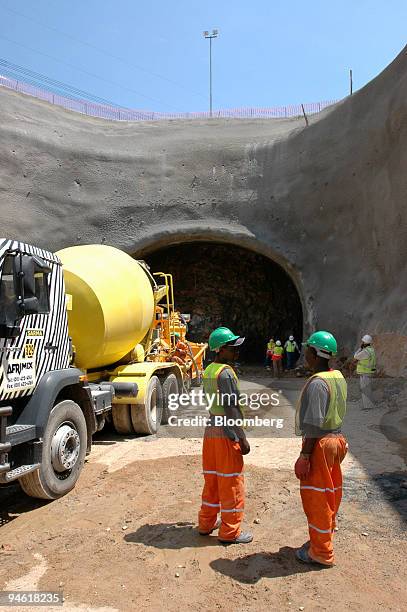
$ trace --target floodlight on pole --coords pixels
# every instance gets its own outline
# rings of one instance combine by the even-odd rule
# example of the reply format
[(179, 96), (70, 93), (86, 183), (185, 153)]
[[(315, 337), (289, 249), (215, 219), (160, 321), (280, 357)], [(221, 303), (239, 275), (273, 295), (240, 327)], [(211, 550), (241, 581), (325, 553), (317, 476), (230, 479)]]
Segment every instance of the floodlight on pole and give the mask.
[(203, 34), (204, 38), (209, 39), (209, 112), (211, 118), (212, 116), (212, 39), (217, 38), (220, 32), (214, 28), (210, 34), (209, 31), (204, 31)]

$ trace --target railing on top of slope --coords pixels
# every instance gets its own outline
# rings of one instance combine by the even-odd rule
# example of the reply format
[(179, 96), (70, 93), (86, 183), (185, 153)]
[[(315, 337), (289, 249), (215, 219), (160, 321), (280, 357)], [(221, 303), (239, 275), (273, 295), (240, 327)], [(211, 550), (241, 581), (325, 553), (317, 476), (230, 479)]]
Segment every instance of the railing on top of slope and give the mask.
[[(23, 81), (19, 81), (0, 75), (0, 85), (18, 92), (24, 93), (58, 106), (90, 116), (116, 121), (131, 121), (181, 119), (202, 119), (209, 118), (209, 112), (161, 112), (136, 110), (104, 105), (84, 100), (66, 97), (37, 87)], [(216, 110), (212, 112), (212, 118), (288, 118), (297, 117), (303, 114), (302, 105), (289, 105), (285, 106), (260, 108), (243, 108)], [(337, 100), (304, 104), (304, 110), (307, 115), (315, 114), (336, 103)]]

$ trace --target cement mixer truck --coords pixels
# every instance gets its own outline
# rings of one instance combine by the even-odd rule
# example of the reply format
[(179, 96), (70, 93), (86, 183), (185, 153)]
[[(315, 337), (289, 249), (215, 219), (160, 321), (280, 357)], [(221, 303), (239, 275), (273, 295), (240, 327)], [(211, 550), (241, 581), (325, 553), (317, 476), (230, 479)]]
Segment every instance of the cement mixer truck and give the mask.
[(55, 499), (64, 495), (75, 486), (92, 443), (92, 436), (109, 421), (119, 434), (154, 434), (169, 417), (168, 397), (200, 383), (206, 344), (189, 342), (186, 338), (186, 316), (175, 311), (172, 276), (163, 272), (151, 273), (147, 265), (112, 247), (101, 245), (78, 246), (65, 249), (56, 254), (16, 241), (0, 239), (0, 484), (18, 480), (27, 495), (45, 499)]

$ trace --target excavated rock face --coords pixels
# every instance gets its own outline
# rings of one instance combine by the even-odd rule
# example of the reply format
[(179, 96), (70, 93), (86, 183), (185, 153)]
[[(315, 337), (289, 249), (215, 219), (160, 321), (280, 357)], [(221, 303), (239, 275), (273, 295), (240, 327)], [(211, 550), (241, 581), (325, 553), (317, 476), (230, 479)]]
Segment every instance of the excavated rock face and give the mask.
[(316, 327), (332, 331), (338, 338), (341, 352), (350, 354), (362, 333), (374, 334), (382, 365), (389, 374), (406, 375), (407, 324), (405, 314), (407, 243), (406, 203), (407, 184), (407, 56), (404, 50), (384, 72), (352, 97), (310, 119), (309, 127), (301, 120), (190, 120), (148, 123), (114, 123), (85, 117), (6, 90), (0, 91), (0, 197), (3, 234), (55, 250), (73, 244), (95, 242), (111, 244), (140, 257), (171, 245), (201, 241), (242, 247), (276, 262), (291, 277), (302, 303), (304, 335)]
[(242, 360), (249, 361), (263, 361), (267, 342), (271, 336), (284, 342), (292, 332), (298, 340), (302, 339), (302, 312), (301, 303), (296, 289), (290, 278), (280, 267), (270, 260), (251, 251), (234, 246), (211, 243), (192, 243), (165, 248), (146, 258), (152, 270), (164, 270), (173, 274), (176, 303), (176, 308), (192, 316), (188, 328), (188, 337), (193, 340), (207, 339), (212, 330), (221, 325), (229, 327), (237, 334), (247, 337), (240, 353)]

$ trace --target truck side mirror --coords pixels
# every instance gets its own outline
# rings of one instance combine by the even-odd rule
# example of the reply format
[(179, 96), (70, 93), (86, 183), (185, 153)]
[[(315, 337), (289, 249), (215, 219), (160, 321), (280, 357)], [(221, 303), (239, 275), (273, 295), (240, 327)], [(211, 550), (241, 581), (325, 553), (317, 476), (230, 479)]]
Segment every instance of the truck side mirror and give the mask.
[(18, 301), (18, 305), (21, 316), (32, 314), (37, 314), (39, 310), (39, 303), (35, 293), (35, 273), (36, 263), (34, 257), (27, 255), (16, 256), (14, 261), (15, 265), (15, 269), (18, 285), (18, 290), (20, 297)]

